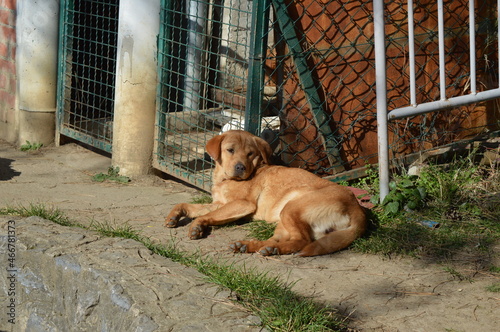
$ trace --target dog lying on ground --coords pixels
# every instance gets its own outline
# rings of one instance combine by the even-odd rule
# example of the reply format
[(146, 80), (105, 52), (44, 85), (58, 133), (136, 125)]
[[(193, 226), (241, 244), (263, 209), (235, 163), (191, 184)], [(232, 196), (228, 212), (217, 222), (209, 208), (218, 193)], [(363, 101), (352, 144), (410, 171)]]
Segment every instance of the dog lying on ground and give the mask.
[(272, 150), (266, 141), (245, 131), (231, 130), (213, 138), (206, 144), (206, 151), (217, 164), (213, 173), (213, 185), (212, 190), (213, 204), (177, 204), (165, 219), (165, 227), (175, 227), (182, 217), (194, 218), (188, 232), (190, 239), (202, 238), (209, 226), (222, 225), (246, 217), (277, 224), (274, 234), (268, 241), (239, 241), (229, 245), (234, 252), (251, 253), (257, 252), (263, 255), (286, 254), (296, 253), (300, 256), (311, 256), (331, 253), (345, 248), (364, 233), (367, 226), (365, 213), (352, 192), (346, 188), (301, 169), (268, 165)]

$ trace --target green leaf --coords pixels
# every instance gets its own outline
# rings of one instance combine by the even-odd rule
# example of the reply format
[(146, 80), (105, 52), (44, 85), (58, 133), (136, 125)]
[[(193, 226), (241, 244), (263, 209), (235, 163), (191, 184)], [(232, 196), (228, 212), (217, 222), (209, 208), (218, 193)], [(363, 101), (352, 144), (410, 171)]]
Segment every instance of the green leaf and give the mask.
[(414, 184), (411, 180), (407, 179), (403, 179), (400, 183), (400, 184), (403, 188), (407, 188), (415, 186), (414, 185)]
[(395, 190), (397, 187), (397, 183), (394, 181), (390, 181), (389, 184), (389, 189), (391, 190)]
[(108, 175), (101, 173), (94, 175), (92, 178), (93, 181), (98, 182), (104, 182), (108, 177)]
[(392, 202), (388, 203), (385, 209), (386, 213), (393, 214), (395, 214), (399, 212), (400, 206), (399, 202), (395, 201), (396, 202)]
[(376, 194), (378, 195), (375, 195), (371, 196), (370, 201), (371, 203), (377, 205), (375, 204), (379, 204), (380, 196), (381, 195)]
[(409, 209), (413, 210), (417, 208), (419, 204), (418, 203), (417, 201), (409, 201), (406, 206)]
[(126, 183), (130, 182), (130, 178), (126, 176), (115, 176), (109, 179), (122, 183)]
[(418, 187), (417, 189), (419, 192), (420, 197), (423, 201), (427, 196), (427, 192), (425, 188), (423, 187)]

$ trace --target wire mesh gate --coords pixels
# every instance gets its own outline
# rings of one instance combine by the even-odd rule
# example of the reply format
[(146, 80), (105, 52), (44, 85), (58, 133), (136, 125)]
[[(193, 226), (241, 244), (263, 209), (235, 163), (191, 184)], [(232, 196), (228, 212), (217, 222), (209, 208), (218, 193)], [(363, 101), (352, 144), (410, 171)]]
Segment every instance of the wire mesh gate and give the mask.
[[(372, 2), (349, 1), (289, 0), (255, 0), (251, 2), (230, 0), (177, 0), (163, 2), (159, 50), (160, 76), (156, 152), (156, 166), (204, 188), (209, 189), (211, 162), (202, 154), (206, 140), (227, 129), (242, 127), (265, 138), (274, 147), (277, 162), (307, 169), (320, 175), (348, 179), (362, 174), (361, 167), (367, 163), (376, 163), (378, 150), (377, 137), (376, 81)], [(499, 113), (496, 105), (482, 104), (448, 111), (416, 116), (409, 119), (392, 121), (389, 130), (391, 157), (395, 161), (408, 154), (453, 142), (462, 138), (498, 128)], [(408, 42), (408, 23), (405, 3), (385, 0), (388, 103), (390, 109), (409, 105)], [(418, 60), (417, 87), (419, 102), (432, 100), (439, 89), (436, 65), (439, 61), (437, 39), (439, 27), (435, 3), (427, 0), (415, 1), (418, 45), (416, 56)], [(446, 67), (450, 74), (446, 87), (449, 96), (459, 95), (468, 84), (469, 76), (467, 70), (469, 58), (467, 18), (468, 0), (443, 1), (447, 12), (445, 32), (447, 54)], [(477, 52), (480, 86), (486, 89), (498, 80), (496, 68), (498, 46), (489, 39), (496, 40), (496, 2), (488, 0), (477, 5)]]
[(59, 75), (57, 121), (59, 133), (108, 152), (112, 150), (112, 132), (115, 84), (115, 71), (116, 65), (119, 0), (63, 0), (60, 4), (61, 8), (60, 26)]
[(199, 187), (208, 190), (210, 186), (211, 161), (204, 154), (204, 147), (207, 140), (221, 132), (222, 128), (243, 128), (245, 120), (245, 109), (251, 22), (252, 2), (247, 1), (163, 0), (161, 7), (161, 29), (159, 39), (159, 76), (157, 125), (155, 166), (169, 173), (185, 179)]

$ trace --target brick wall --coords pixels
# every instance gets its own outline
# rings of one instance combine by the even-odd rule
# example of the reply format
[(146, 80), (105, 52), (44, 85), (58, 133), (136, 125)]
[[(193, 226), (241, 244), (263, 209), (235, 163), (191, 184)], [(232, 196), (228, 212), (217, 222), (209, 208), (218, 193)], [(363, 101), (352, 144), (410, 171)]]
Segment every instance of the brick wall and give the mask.
[(0, 124), (14, 123), (15, 96), (16, 92), (16, 76), (15, 63), (16, 41), (16, 32), (15, 28), (16, 14), (16, 0), (0, 0)]

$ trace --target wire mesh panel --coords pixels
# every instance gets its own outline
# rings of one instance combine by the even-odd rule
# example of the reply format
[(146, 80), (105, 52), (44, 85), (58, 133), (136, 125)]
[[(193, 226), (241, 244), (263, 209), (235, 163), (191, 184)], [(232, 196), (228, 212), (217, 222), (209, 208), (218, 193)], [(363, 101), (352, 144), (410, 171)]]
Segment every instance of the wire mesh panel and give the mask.
[[(398, 73), (389, 79), (388, 86), (392, 87), (388, 94), (389, 110), (443, 100), (448, 100), (471, 93), (471, 84), (477, 85), (472, 93), (498, 88), (498, 54), (497, 1), (476, 1), (471, 14), (469, 0), (443, 1), (441, 9), (437, 1), (416, 1), (413, 5), (415, 42), (409, 42), (408, 23), (408, 6), (392, 3), (386, 7), (393, 29), (388, 31), (389, 40), (387, 62), (389, 70)], [(496, 100), (486, 102), (392, 121), (390, 125), (392, 158), (396, 158), (413, 151), (421, 151), (456, 142), (462, 139), (500, 129), (500, 113)], [(469, 26), (471, 15), (474, 22), (475, 45), (471, 45)], [(408, 62), (409, 47), (414, 46), (414, 60)], [(414, 62), (414, 79), (410, 74), (410, 65)], [(415, 91), (413, 98), (410, 87), (413, 82)], [(440, 24), (442, 24), (442, 38), (440, 34)], [(442, 10), (442, 16), (438, 14)]]
[(59, 74), (58, 101), (58, 125), (59, 133), (83, 142), (105, 151), (111, 152), (115, 81), (119, 0), (63, 0), (61, 4), (60, 39)]
[[(373, 2), (350, 1), (288, 0), (270, 0), (273, 8), (273, 29), (269, 31), (269, 39), (274, 38), (267, 51), (265, 86), (274, 86), (279, 95), (277, 99), (281, 126), (279, 133), (280, 157), (288, 165), (305, 168), (322, 175), (330, 175), (356, 169), (365, 164), (377, 162), (377, 132), (373, 30)], [(391, 157), (397, 159), (410, 153), (443, 145), (479, 133), (498, 129), (500, 115), (497, 107), (492, 102), (390, 122)], [(388, 93), (390, 109), (412, 104), (409, 97), (408, 34), (407, 2), (385, 1)], [(417, 0), (414, 4), (415, 11), (418, 103), (439, 98), (439, 63), (437, 6), (435, 1)], [(470, 82), (468, 36), (469, 0), (444, 1), (444, 32), (446, 43), (447, 97), (463, 94)], [(482, 89), (492, 88), (497, 83), (496, 2), (489, 0), (477, 3), (476, 9), (478, 77)], [(323, 142), (329, 137), (335, 144), (328, 145)]]
[(161, 10), (161, 28), (159, 42), (159, 76), (157, 124), (155, 167), (184, 179), (204, 189), (210, 189), (210, 174), (213, 164), (204, 153), (205, 144), (211, 137), (229, 129), (243, 129), (245, 120), (245, 112), (249, 49), (251, 33), (251, 17), (252, 1), (240, 0), (163, 0)]

